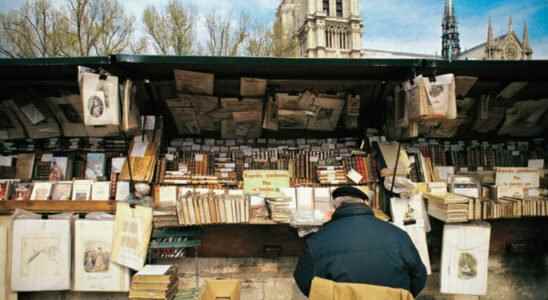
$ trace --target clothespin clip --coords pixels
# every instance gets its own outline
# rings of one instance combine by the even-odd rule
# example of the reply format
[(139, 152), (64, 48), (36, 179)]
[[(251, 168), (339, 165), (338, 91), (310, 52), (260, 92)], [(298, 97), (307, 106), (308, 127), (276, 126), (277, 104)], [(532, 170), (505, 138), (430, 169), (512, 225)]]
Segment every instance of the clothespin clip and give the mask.
[(431, 65), (432, 70), (431, 72), (430, 81), (432, 82), (436, 82), (437, 72), (437, 65), (435, 61), (433, 61)]

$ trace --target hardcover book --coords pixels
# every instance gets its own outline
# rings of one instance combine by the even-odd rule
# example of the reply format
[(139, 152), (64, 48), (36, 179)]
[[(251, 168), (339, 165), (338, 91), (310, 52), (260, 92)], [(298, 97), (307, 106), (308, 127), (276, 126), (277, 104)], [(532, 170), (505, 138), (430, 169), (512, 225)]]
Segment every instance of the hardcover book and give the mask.
[(53, 184), (53, 186), (51, 196), (51, 200), (54, 201), (67, 201), (71, 200), (72, 194), (72, 182), (58, 182)]
[(88, 180), (74, 180), (73, 184), (72, 199), (72, 200), (77, 201), (86, 201), (90, 200), (91, 196), (91, 189), (93, 182), (94, 181)]
[(33, 191), (32, 191), (30, 200), (49, 200), (51, 194), (52, 188), (52, 183), (48, 182), (35, 182), (33, 187)]

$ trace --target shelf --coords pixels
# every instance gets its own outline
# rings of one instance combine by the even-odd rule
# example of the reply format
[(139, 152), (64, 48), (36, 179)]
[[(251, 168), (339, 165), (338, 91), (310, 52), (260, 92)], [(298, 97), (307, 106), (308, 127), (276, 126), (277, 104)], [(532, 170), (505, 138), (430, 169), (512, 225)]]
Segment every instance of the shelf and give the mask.
[(78, 213), (95, 212), (115, 212), (116, 201), (13, 201), (9, 201), (0, 201), (0, 213), (9, 213), (17, 208), (35, 212), (74, 212)]

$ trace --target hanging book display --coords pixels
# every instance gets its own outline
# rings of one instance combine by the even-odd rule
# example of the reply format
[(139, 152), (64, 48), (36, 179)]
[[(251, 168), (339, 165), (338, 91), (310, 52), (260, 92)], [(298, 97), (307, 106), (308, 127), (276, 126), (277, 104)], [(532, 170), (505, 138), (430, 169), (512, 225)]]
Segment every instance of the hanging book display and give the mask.
[(22, 125), (15, 115), (10, 107), (13, 106), (8, 105), (9, 101), (5, 101), (0, 103), (0, 140), (8, 140), (25, 138), (25, 132)]
[(61, 131), (54, 116), (50, 111), (45, 101), (37, 100), (30, 100), (26, 98), (31, 96), (28, 96), (17, 99), (17, 102), (10, 100), (6, 101), (7, 104), (20, 121), (30, 138), (35, 139), (39, 139), (52, 138), (61, 136)]
[(47, 101), (51, 110), (61, 125), (63, 136), (68, 137), (83, 137), (87, 136), (86, 127), (82, 118), (81, 109), (77, 109), (81, 105), (81, 101), (79, 97), (70, 95), (72, 96), (58, 97), (52, 97), (47, 99)]
[(95, 126), (116, 125), (120, 125), (120, 107), (119, 96), (118, 77), (114, 76), (108, 76), (104, 79), (101, 78), (101, 75), (88, 72), (83, 72), (81, 75), (81, 79), (80, 83), (82, 102), (82, 108), (84, 117), (84, 121), (87, 126)]
[(50, 220), (16, 219), (13, 223), (13, 241), (11, 279), (12, 289), (19, 292), (28, 291), (44, 291), (67, 290), (71, 288), (71, 220)]
[(130, 208), (129, 204), (125, 203), (118, 203), (116, 207), (116, 215), (114, 229), (114, 234), (112, 250), (112, 261), (120, 265), (136, 270), (141, 270), (144, 266), (152, 229), (152, 222), (153, 214), (151, 208), (139, 206), (135, 208)]
[(74, 226), (75, 230), (74, 239), (74, 286), (73, 290), (77, 291), (112, 292), (125, 292), (129, 291), (129, 269), (113, 262), (111, 258), (113, 237), (114, 221), (108, 220), (77, 220)]

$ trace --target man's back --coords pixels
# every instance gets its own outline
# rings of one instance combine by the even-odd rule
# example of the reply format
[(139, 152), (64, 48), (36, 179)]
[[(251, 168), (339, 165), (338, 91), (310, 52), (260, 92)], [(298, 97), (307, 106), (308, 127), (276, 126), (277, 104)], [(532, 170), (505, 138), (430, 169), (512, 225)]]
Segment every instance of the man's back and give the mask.
[(426, 279), (426, 270), (414, 246), (406, 233), (393, 225), (375, 218), (370, 208), (361, 204), (347, 204), (337, 209), (332, 221), (327, 224), (317, 233), (307, 239), (307, 247), (305, 255), (300, 260), (294, 275), (298, 284), (305, 294), (309, 293), (311, 279), (315, 276), (339, 282), (360, 283), (406, 289), (412, 292), (416, 296), (424, 286)]

